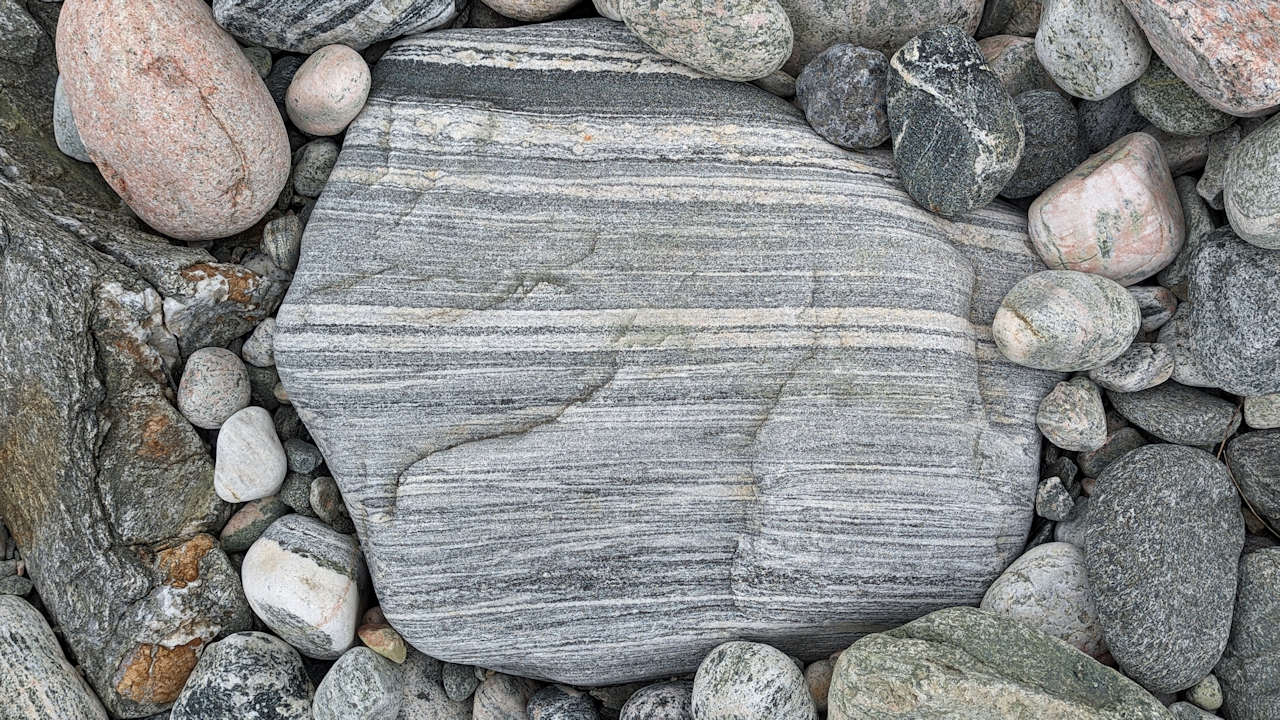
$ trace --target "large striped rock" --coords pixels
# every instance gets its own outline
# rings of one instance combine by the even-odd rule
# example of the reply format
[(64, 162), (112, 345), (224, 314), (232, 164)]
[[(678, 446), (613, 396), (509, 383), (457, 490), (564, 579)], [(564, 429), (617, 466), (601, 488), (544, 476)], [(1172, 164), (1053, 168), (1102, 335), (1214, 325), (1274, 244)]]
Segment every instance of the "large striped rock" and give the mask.
[(307, 227), (301, 265), (280, 316), (275, 358), (291, 399), (324, 451), (358, 527), (383, 610), (410, 642), (431, 656), (559, 681), (602, 684), (691, 671), (708, 649), (731, 637), (764, 640), (804, 656), (823, 656), (865, 633), (947, 606), (979, 601), (987, 584), (1020, 552), (1030, 520), (1039, 446), (1033, 412), (1056, 376), (1012, 366), (998, 357), (987, 327), (1005, 289), (1040, 266), (1028, 247), (1025, 216), (1002, 205), (950, 222), (919, 210), (899, 186), (887, 154), (857, 155), (832, 146), (811, 131), (796, 108), (750, 85), (713, 80), (650, 52), (622, 26), (587, 19), (502, 31), (450, 30), (402, 40), (378, 64), (368, 105), (349, 130), (341, 157)]

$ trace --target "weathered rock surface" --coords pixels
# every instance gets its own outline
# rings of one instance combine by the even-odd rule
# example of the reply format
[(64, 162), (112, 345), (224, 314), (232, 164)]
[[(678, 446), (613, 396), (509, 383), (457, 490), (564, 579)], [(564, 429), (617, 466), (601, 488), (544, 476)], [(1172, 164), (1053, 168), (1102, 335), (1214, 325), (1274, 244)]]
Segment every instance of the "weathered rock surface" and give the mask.
[(737, 720), (741, 718), (776, 718), (780, 720), (817, 720), (816, 710), (800, 668), (784, 653), (768, 645), (757, 643), (736, 641), (723, 644), (710, 652), (699, 667), (693, 681), (691, 706), (694, 717), (704, 720)]
[(1280, 431), (1265, 430), (1240, 434), (1227, 445), (1226, 458), (1242, 495), (1247, 499), (1251, 508), (1273, 527), (1280, 527)]
[(731, 0), (705, 3), (700, 0), (620, 0), (619, 7), (624, 23), (645, 43), (659, 53), (714, 77), (744, 81), (766, 77), (780, 68), (791, 54), (793, 38), (790, 22), (782, 6), (775, 0)]
[(926, 717), (1002, 720), (1025, 717), (1052, 720), (1167, 720), (1168, 715), (1161, 703), (1132, 681), (1068, 645), (1015, 619), (968, 607), (957, 607), (938, 611), (896, 629), (863, 637), (839, 656), (829, 698), (829, 720), (875, 720)]
[(1241, 421), (1239, 409), (1232, 403), (1214, 395), (1173, 382), (1167, 382), (1149, 389), (1136, 392), (1108, 392), (1108, 398), (1115, 410), (1135, 425), (1167, 442), (1200, 447), (1215, 447), (1237, 429)]
[(687, 681), (675, 681), (651, 685), (638, 690), (629, 698), (621, 710), (619, 720), (693, 720), (691, 705), (692, 701), (692, 683)]
[(1104, 655), (1106, 651), (1094, 601), (1089, 591), (1083, 553), (1079, 547), (1065, 542), (1051, 542), (1031, 549), (1018, 558), (989, 588), (980, 605), (981, 609), (1015, 618), (1096, 658)]
[(1250, 133), (1232, 150), (1224, 171), (1223, 182), (1223, 203), (1231, 226), (1240, 237), (1257, 246), (1269, 249), (1280, 249), (1280, 192), (1276, 189), (1274, 180), (1280, 169), (1280, 120), (1272, 120)]
[(1270, 720), (1280, 705), (1280, 625), (1275, 621), (1280, 609), (1280, 548), (1267, 548), (1247, 554), (1241, 559), (1239, 570), (1240, 581), (1230, 639), (1215, 672), (1222, 686), (1226, 714), (1233, 720)]
[(57, 36), (59, 68), (81, 138), (105, 179), (143, 220), (163, 233), (185, 240), (226, 237), (251, 227), (272, 207), (289, 174), (289, 149), (284, 124), (261, 80), (234, 40), (215, 24), (202, 0), (68, 0), (60, 16)]
[(92, 162), (76, 127), (66, 95), (61, 77), (59, 77), (55, 88), (53, 117), (55, 137), (59, 149), (65, 154), (82, 162)]
[(996, 75), (1010, 95), (1016, 97), (1021, 93), (1033, 90), (1051, 90), (1057, 93), (1057, 87), (1036, 57), (1033, 38), (1007, 35), (999, 35), (979, 40), (978, 46), (989, 67)]
[(1156, 56), (1141, 77), (1127, 88), (1135, 108), (1154, 125), (1167, 132), (1185, 136), (1209, 135), (1225, 129), (1235, 121), (1233, 117), (1215, 108), (1199, 96)]
[(401, 672), (397, 665), (366, 647), (356, 647), (347, 651), (334, 663), (316, 689), (312, 717), (316, 720), (394, 720), (399, 713), (402, 705)]
[(12, 595), (0, 595), (0, 669), (0, 695), (5, 699), (0, 708), (0, 718), (7, 720), (29, 720), (41, 718), (64, 720), (107, 720), (107, 713), (85, 682), (66, 659), (57, 638), (42, 615), (22, 598)]
[[(294, 404), (324, 453), (358, 528), (385, 614), (412, 645), (447, 660), (592, 686), (692, 671), (711, 648), (742, 634), (816, 657), (845, 646), (859, 630), (876, 629), (943, 605), (972, 603), (1021, 549), (1032, 511), (1039, 443), (1033, 412), (1056, 378), (1004, 363), (984, 330), (1005, 290), (1039, 265), (1028, 250), (1023, 217), (999, 204), (952, 222), (921, 212), (899, 186), (886, 153), (850, 154), (817, 137), (791, 105), (753, 86), (706, 79), (645, 49), (625, 28), (604, 20), (561, 22), (503, 31), (443, 31), (403, 40), (378, 62), (369, 103), (346, 135), (343, 155), (307, 226), (302, 263), (276, 334), (276, 363)], [(646, 132), (624, 129), (617, 119), (643, 107)], [(521, 634), (510, 633), (512, 612), (522, 616)], [(349, 251), (353, 232), (364, 239), (361, 253)], [(848, 549), (834, 556), (822, 548), (829, 541)], [(907, 386), (895, 368), (914, 368)]]
[(1269, 393), (1271, 394), (1253, 396), (1244, 398), (1243, 407), (1243, 413), (1246, 424), (1255, 429), (1263, 429), (1280, 428), (1280, 393)]
[(1074, 96), (1091, 101), (1099, 101), (1112, 95), (1140, 77), (1149, 64), (1151, 49), (1141, 31), (1120, 0), (1045, 0), (1035, 41), (1036, 52), (1041, 63), (1059, 87)]
[(886, 106), (886, 75), (889, 62), (881, 52), (843, 44), (830, 47), (808, 64), (796, 79), (795, 97), (811, 127), (832, 143), (851, 149), (873, 148), (883, 144), (890, 137)]
[(1027, 91), (1017, 96), (1015, 102), (1024, 130), (1024, 148), (1016, 171), (1000, 191), (1001, 196), (1009, 198), (1023, 198), (1037, 195), (1077, 167), (1085, 158), (1079, 138), (1077, 117), (1073, 105), (1058, 92), (1040, 89)]
[(1134, 343), (1120, 356), (1103, 366), (1090, 370), (1088, 374), (1089, 378), (1105, 389), (1127, 393), (1145, 390), (1161, 384), (1170, 378), (1174, 369), (1174, 356), (1168, 345), (1158, 343)]
[(1084, 556), (1106, 643), (1113, 657), (1125, 673), (1154, 692), (1174, 692), (1190, 686), (1210, 672), (1223, 651), (1231, 624), (1233, 599), (1236, 591), (1237, 563), (1245, 536), (1238, 495), (1225, 467), (1210, 454), (1194, 448), (1159, 443), (1136, 449), (1111, 464), (1099, 480), (1089, 505)]
[(171, 720), (311, 720), (313, 687), (297, 651), (278, 638), (261, 632), (243, 632), (234, 634), (210, 646), (197, 664), (172, 711)]
[(465, 0), (285, 0), (214, 0), (213, 6), (214, 17), (221, 26), (241, 40), (271, 48), (295, 52), (310, 53), (326, 45), (342, 44), (360, 51), (378, 41), (400, 37), (442, 26), (452, 21), (466, 4)]

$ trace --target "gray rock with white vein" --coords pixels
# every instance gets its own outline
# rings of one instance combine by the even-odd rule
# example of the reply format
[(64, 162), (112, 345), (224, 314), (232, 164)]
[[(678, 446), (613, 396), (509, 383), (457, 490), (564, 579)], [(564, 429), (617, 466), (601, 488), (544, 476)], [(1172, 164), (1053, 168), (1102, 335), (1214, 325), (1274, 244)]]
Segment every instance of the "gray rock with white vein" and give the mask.
[(855, 154), (834, 147), (813, 133), (795, 107), (754, 86), (705, 78), (644, 48), (626, 29), (603, 19), (549, 23), (501, 31), (449, 30), (409, 38), (393, 46), (376, 66), (369, 103), (347, 132), (343, 153), (307, 226), (303, 257), (275, 337), (277, 366), (293, 403), (323, 450), (360, 535), (384, 612), (406, 641), (441, 659), (573, 684), (602, 685), (691, 672), (712, 647), (746, 634), (792, 652), (819, 655), (845, 647), (859, 632), (907, 620), (936, 606), (973, 603), (1020, 550), (1030, 522), (1039, 455), (1034, 409), (1058, 377), (1004, 362), (986, 331), (1002, 295), (1021, 277), (1042, 267), (1028, 248), (1024, 215), (999, 204), (951, 222), (921, 211), (901, 189), (886, 153)]
[(172, 711), (172, 720), (311, 720), (313, 687), (304, 670), (302, 661), (296, 650), (279, 638), (260, 632), (243, 632), (231, 635), (209, 646), (200, 657)]
[(215, 0), (213, 7), (214, 16), (219, 25), (241, 40), (271, 48), (293, 52), (310, 53), (326, 45), (340, 43), (360, 50), (376, 42), (440, 27), (453, 20), (467, 0), (261, 0)]

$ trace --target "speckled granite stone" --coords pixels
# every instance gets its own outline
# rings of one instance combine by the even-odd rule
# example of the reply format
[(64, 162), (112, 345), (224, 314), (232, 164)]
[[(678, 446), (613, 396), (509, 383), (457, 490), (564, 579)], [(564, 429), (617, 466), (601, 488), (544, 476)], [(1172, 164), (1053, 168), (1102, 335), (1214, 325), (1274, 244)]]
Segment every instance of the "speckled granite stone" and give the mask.
[(714, 77), (744, 81), (762, 78), (779, 69), (791, 54), (793, 37), (789, 19), (777, 0), (722, 0), (712, 3), (695, 0), (620, 0), (618, 5), (623, 21), (645, 43), (659, 53)]
[(1248, 501), (1253, 510), (1273, 527), (1280, 527), (1280, 431), (1264, 430), (1241, 434), (1231, 440), (1227, 447), (1226, 459), (1242, 494)]
[(881, 52), (842, 43), (829, 48), (807, 65), (796, 80), (796, 99), (811, 127), (830, 142), (847, 148), (860, 149), (877, 147), (889, 139), (889, 128), (886, 110), (886, 75), (889, 62)]
[(366, 647), (356, 647), (347, 651), (334, 663), (316, 689), (312, 715), (313, 720), (394, 720), (400, 712), (402, 704), (401, 673), (400, 667)]
[(1002, 84), (1009, 93), (1016, 98), (1021, 93), (1033, 90), (1051, 90), (1057, 92), (1057, 86), (1036, 57), (1033, 38), (1008, 35), (998, 35), (980, 40), (978, 46), (989, 67), (1000, 79)]
[(1168, 380), (1172, 375), (1174, 368), (1174, 357), (1168, 345), (1158, 343), (1134, 343), (1121, 355), (1106, 365), (1090, 370), (1088, 377), (1104, 389), (1122, 392), (1136, 392), (1154, 387)]
[(993, 322), (992, 331), (997, 346), (1007, 358), (1023, 366), (1066, 372), (1091, 369), (1108, 363), (1126, 350), (1139, 330), (1140, 314), (1136, 301), (1120, 285), (1102, 276), (1067, 270), (1050, 270), (1031, 275), (1018, 282), (1002, 300)]
[(694, 720), (691, 707), (692, 697), (692, 683), (688, 681), (674, 681), (651, 685), (643, 688), (634, 693), (623, 706), (618, 720)]
[(1008, 198), (1022, 198), (1036, 196), (1077, 167), (1086, 158), (1079, 139), (1077, 115), (1072, 104), (1055, 91), (1041, 89), (1024, 92), (1015, 98), (1015, 105), (1019, 113), (1025, 134), (1024, 149), (1016, 170), (999, 194)]
[(213, 10), (216, 21), (239, 39), (267, 47), (294, 52), (310, 53), (326, 45), (339, 43), (361, 50), (376, 42), (436, 28), (451, 22), (467, 3), (462, 0), (214, 0)]
[(1065, 542), (1052, 542), (1032, 548), (1017, 559), (989, 588), (980, 606), (983, 610), (1015, 618), (1096, 658), (1107, 654), (1097, 616), (1097, 609), (1089, 590), (1083, 552), (1079, 547)]
[(1276, 189), (1275, 179), (1280, 171), (1280, 120), (1272, 119), (1242, 139), (1231, 152), (1223, 174), (1223, 201), (1231, 226), (1241, 238), (1260, 247), (1280, 250), (1280, 190)]
[(1268, 548), (1247, 554), (1242, 558), (1239, 569), (1240, 581), (1230, 639), (1215, 672), (1222, 686), (1226, 713), (1233, 720), (1269, 720), (1275, 716), (1275, 709), (1280, 706), (1280, 625), (1274, 621), (1280, 610), (1280, 548)]
[(1209, 135), (1223, 130), (1235, 122), (1235, 118), (1215, 108), (1197, 94), (1171, 71), (1159, 57), (1153, 57), (1146, 71), (1127, 88), (1135, 108), (1153, 124), (1169, 133), (1187, 136)]
[(773, 718), (777, 720), (817, 720), (816, 710), (800, 668), (784, 653), (766, 644), (735, 641), (718, 646), (710, 652), (699, 667), (693, 682), (691, 705), (694, 717), (700, 720), (739, 720), (745, 718)]
[(1060, 88), (1076, 97), (1098, 102), (1119, 91), (1142, 75), (1150, 60), (1151, 49), (1141, 30), (1131, 17), (1120, 0), (1045, 0), (1035, 41), (1036, 51), (1041, 63)]
[(1189, 281), (1187, 275), (1190, 260), (1201, 241), (1214, 230), (1215, 221), (1206, 204), (1198, 194), (1196, 177), (1183, 175), (1175, 178), (1174, 182), (1181, 206), (1186, 237), (1182, 248), (1172, 262), (1157, 274), (1157, 280), (1162, 286), (1167, 287), (1181, 300), (1186, 300)]
[[(1028, 250), (1024, 216), (1000, 203), (951, 222), (921, 211), (901, 189), (887, 154), (845, 152), (814, 134), (795, 107), (752, 85), (709, 79), (648, 50), (623, 26), (604, 20), (554, 22), (504, 31), (444, 30), (400, 41), (378, 63), (367, 108), (347, 132), (342, 156), (307, 226), (302, 258), (276, 337), (276, 366), (351, 509), (385, 614), (408, 642), (441, 659), (581, 685), (604, 685), (692, 672), (711, 647), (745, 634), (812, 659), (845, 646), (858, 633), (907, 620), (938, 606), (973, 603), (1021, 549), (1031, 517), (1040, 443), (1033, 419), (1036, 405), (1057, 379), (1002, 360), (986, 329), (1004, 292), (1040, 264)], [(521, 633), (510, 633), (512, 612), (521, 616)]]
[(304, 670), (302, 660), (294, 649), (278, 638), (261, 632), (243, 632), (228, 636), (206, 649), (172, 711), (171, 720), (311, 720), (313, 687)]
[(1135, 392), (1107, 392), (1114, 409), (1135, 425), (1168, 442), (1201, 447), (1215, 447), (1239, 427), (1241, 420), (1239, 409), (1231, 402), (1205, 392), (1173, 382), (1168, 382), (1146, 390)]

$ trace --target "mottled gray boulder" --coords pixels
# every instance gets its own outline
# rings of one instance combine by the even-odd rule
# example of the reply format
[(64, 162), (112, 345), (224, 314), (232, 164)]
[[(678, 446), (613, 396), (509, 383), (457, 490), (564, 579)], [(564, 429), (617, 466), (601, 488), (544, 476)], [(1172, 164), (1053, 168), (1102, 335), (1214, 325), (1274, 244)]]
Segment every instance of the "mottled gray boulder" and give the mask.
[(1161, 703), (1132, 681), (1063, 642), (1013, 618), (968, 607), (956, 607), (938, 611), (893, 630), (864, 637), (842, 653), (837, 661), (829, 698), (828, 720), (879, 720), (896, 717), (966, 718), (974, 720), (1005, 720), (1014, 717), (1084, 720), (1166, 720), (1168, 716)]
[(1083, 100), (1078, 103), (1077, 110), (1080, 139), (1089, 154), (1098, 152), (1125, 136), (1140, 131), (1149, 123), (1135, 108), (1127, 92), (1119, 91), (1101, 100), (1095, 101)]
[(1090, 370), (1087, 376), (1104, 389), (1127, 393), (1145, 390), (1161, 384), (1170, 378), (1174, 369), (1174, 357), (1168, 345), (1158, 343), (1134, 343), (1121, 355), (1106, 365)]
[[(810, 658), (826, 656), (858, 635), (944, 605), (973, 603), (1020, 550), (1031, 519), (1040, 444), (1033, 413), (1057, 377), (1005, 363), (985, 331), (1004, 292), (1040, 264), (1028, 250), (1024, 215), (1000, 204), (952, 222), (924, 213), (902, 192), (886, 153), (849, 153), (816, 136), (795, 107), (755, 86), (690, 76), (686, 68), (647, 50), (625, 28), (605, 20), (548, 23), (502, 31), (449, 30), (402, 40), (378, 62), (368, 105), (347, 133), (341, 158), (311, 217), (290, 301), (278, 318), (275, 361), (291, 398), (322, 449), (359, 533), (384, 612), (407, 642), (440, 659), (580, 685), (605, 685), (692, 672), (713, 646), (747, 635)], [(921, 506), (930, 508), (929, 543), (915, 530)], [(651, 130), (627, 130), (641, 107)]]
[(1245, 536), (1238, 495), (1225, 467), (1211, 455), (1195, 448), (1161, 444), (1141, 447), (1113, 462), (1099, 480), (1089, 506), (1084, 559), (1108, 649), (1124, 672), (1153, 692), (1175, 692), (1191, 686), (1214, 668), (1227, 641), (1236, 586), (1237, 563)]
[(619, 0), (618, 9), (625, 24), (646, 44), (658, 53), (713, 77), (731, 80), (747, 81), (765, 77), (779, 69), (792, 53), (793, 36), (790, 22), (782, 6), (775, 0), (739, 0), (711, 3), (694, 0)]
[(1231, 440), (1227, 447), (1226, 458), (1229, 466), (1242, 494), (1249, 502), (1251, 508), (1273, 527), (1280, 527), (1280, 430), (1263, 430), (1242, 434)]
[(1243, 242), (1228, 228), (1221, 228), (1204, 239), (1191, 261), (1189, 276), (1187, 331), (1195, 363), (1215, 386), (1238, 395), (1259, 395), (1280, 391), (1280, 279), (1280, 253)]
[(1126, 89), (1138, 112), (1159, 128), (1173, 134), (1187, 136), (1209, 135), (1225, 129), (1235, 122), (1235, 118), (1209, 104), (1177, 76), (1157, 55), (1152, 59), (1145, 72)]
[[(446, 690), (456, 687), (456, 681), (451, 682), (447, 675), (449, 666), (410, 647), (405, 662), (400, 665), (401, 699), (400, 713), (389, 720), (472, 720), (472, 710), (471, 689), (460, 697), (453, 696)], [(466, 671), (474, 682), (469, 685), (472, 690), (479, 684), (474, 668), (466, 667)]]
[(356, 647), (347, 651), (335, 662), (316, 689), (312, 717), (316, 720), (393, 720), (400, 711), (402, 703), (401, 667), (366, 647)]
[(945, 26), (919, 34), (891, 57), (887, 83), (888, 114), (895, 162), (907, 191), (926, 209), (947, 216), (961, 215), (992, 201), (1015, 173), (1023, 151), (1024, 130), (1011, 96), (987, 66), (975, 41), (957, 27)]
[(1115, 410), (1136, 426), (1167, 442), (1200, 447), (1215, 447), (1239, 427), (1242, 417), (1235, 404), (1211, 394), (1172, 382), (1167, 382), (1158, 386), (1136, 392), (1108, 392), (1107, 396)]
[(1229, 642), (1215, 671), (1222, 686), (1226, 714), (1233, 720), (1271, 720), (1280, 704), (1280, 624), (1275, 621), (1280, 612), (1280, 548), (1267, 548), (1247, 554), (1241, 559), (1239, 569), (1240, 580)]
[(217, 23), (242, 41), (271, 48), (309, 54), (325, 45), (339, 43), (361, 50), (374, 43), (442, 26), (452, 21), (466, 4), (466, 0), (321, 0), (317, 3), (298, 0), (215, 0), (212, 6)]
[(599, 720), (599, 714), (596, 709), (594, 700), (587, 692), (553, 685), (542, 688), (531, 697), (526, 707), (527, 720)]
[(886, 109), (886, 75), (889, 61), (878, 51), (845, 44), (833, 45), (808, 64), (796, 79), (796, 99), (811, 127), (830, 142), (851, 149), (876, 148), (890, 138)]
[(1037, 195), (1078, 166), (1086, 158), (1078, 134), (1078, 122), (1073, 105), (1054, 90), (1030, 90), (1015, 97), (1015, 105), (1020, 116), (1025, 136), (1023, 153), (1014, 173), (999, 194), (1009, 198), (1023, 198)]
[(12, 595), (0, 595), (0, 669), (0, 696), (5, 700), (0, 706), (0, 720), (56, 719), (61, 720), (107, 720), (107, 713), (85, 682), (66, 659), (57, 638), (42, 615), (22, 598)]
[(693, 720), (692, 709), (692, 683), (688, 681), (674, 681), (651, 685), (636, 691), (623, 706), (618, 720)]
[(1121, 0), (1045, 0), (1035, 41), (1037, 56), (1059, 87), (1074, 96), (1085, 100), (1098, 101), (1105, 99), (1140, 77), (1147, 67), (1151, 54), (1151, 49), (1141, 30), (1129, 14)]
[(1247, 135), (1233, 150), (1225, 168), (1223, 180), (1224, 203), (1230, 225), (1240, 237), (1257, 246), (1270, 249), (1280, 248), (1280, 193), (1275, 186), (1274, 179), (1280, 170), (1280, 121), (1274, 118)]
[(303, 667), (302, 659), (292, 647), (274, 636), (258, 632), (241, 632), (229, 636), (209, 646), (201, 657), (172, 710), (171, 720), (311, 720), (313, 686)]
[(786, 654), (770, 646), (758, 643), (736, 641), (723, 644), (711, 651), (699, 667), (693, 681), (691, 705), (693, 714), (699, 720), (736, 720), (772, 718), (778, 720), (817, 720), (817, 713), (801, 670)]

